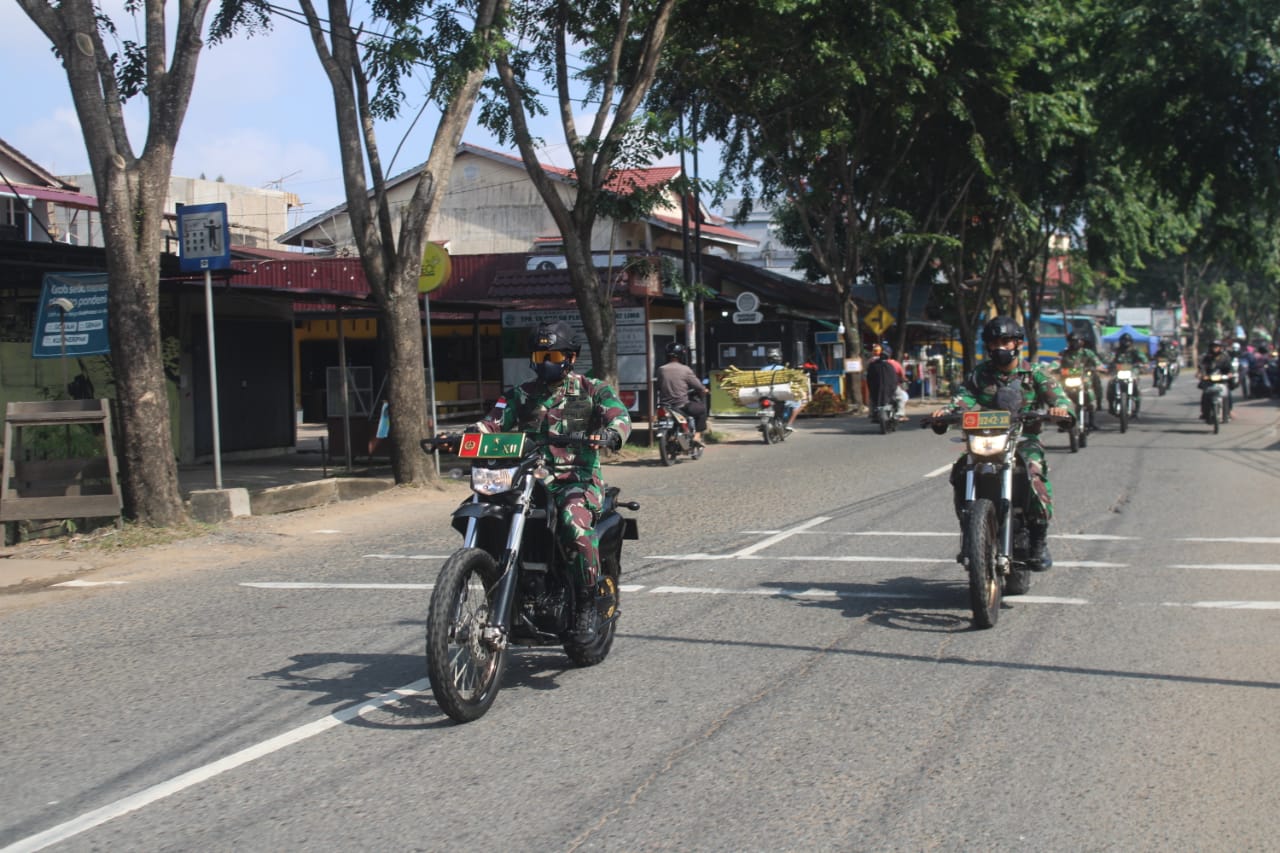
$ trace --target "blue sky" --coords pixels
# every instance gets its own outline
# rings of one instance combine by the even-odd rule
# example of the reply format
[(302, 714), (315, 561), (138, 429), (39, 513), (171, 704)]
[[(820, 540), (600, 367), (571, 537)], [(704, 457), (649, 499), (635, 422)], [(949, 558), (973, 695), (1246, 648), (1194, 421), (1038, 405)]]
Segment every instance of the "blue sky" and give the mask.
[[(175, 176), (218, 178), (249, 186), (275, 186), (297, 194), (304, 204), (297, 221), (302, 221), (343, 201), (332, 95), (304, 26), (280, 18), (270, 33), (249, 39), (241, 37), (206, 49), (200, 60), (193, 94), (175, 153)], [(0, 0), (0, 79), (6, 80), (6, 119), (0, 137), (56, 175), (87, 174), (88, 162), (64, 72), (45, 37), (14, 1)], [(404, 120), (378, 128), (379, 146), (385, 165), (402, 139), (406, 140), (388, 175), (426, 160), (438, 115), (429, 109), (415, 125), (410, 121), (422, 103), (410, 85)], [(544, 120), (533, 128), (551, 144), (541, 153), (542, 162), (569, 166), (557, 122)], [(126, 107), (135, 151), (140, 153), (145, 129), (145, 108), (138, 98)], [(508, 151), (473, 121), (463, 141)], [(113, 14), (122, 37), (130, 38), (132, 22), (124, 14)], [(705, 175), (709, 158), (704, 154), (701, 161)], [(107, 0), (103, 6), (119, 8), (119, 3)]]

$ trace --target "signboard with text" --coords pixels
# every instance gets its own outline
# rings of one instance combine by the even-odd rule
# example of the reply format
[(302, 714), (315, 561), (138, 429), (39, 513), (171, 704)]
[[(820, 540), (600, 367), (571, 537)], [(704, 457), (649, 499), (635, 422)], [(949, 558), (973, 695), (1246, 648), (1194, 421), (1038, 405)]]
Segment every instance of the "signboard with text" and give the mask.
[(108, 334), (108, 282), (106, 273), (47, 273), (44, 277), (41, 300), (38, 306), (35, 330), (32, 336), (32, 358), (57, 358), (64, 354), (71, 357), (110, 353)]

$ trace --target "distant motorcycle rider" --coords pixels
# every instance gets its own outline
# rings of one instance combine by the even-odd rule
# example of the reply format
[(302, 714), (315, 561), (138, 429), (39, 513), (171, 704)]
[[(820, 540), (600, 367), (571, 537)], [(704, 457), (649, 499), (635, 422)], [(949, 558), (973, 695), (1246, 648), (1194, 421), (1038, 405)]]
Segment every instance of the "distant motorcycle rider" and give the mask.
[[(1070, 401), (1052, 374), (1039, 365), (1019, 358), (1019, 349), (1026, 336), (1022, 326), (1008, 316), (997, 316), (983, 327), (982, 338), (987, 357), (966, 379), (949, 406), (935, 411), (934, 417), (975, 409), (996, 407), (998, 395), (1002, 388), (1016, 385), (1022, 396), (1022, 413), (1045, 406), (1049, 415), (1059, 418), (1070, 417)], [(1042, 572), (1052, 566), (1052, 560), (1047, 544), (1047, 534), (1053, 511), (1052, 486), (1049, 479), (1049, 468), (1038, 436), (1039, 428), (1031, 428), (1023, 433), (1018, 451), (1025, 464), (1030, 478), (1031, 492), (1025, 523), (1029, 534), (1029, 567)], [(961, 476), (964, 460), (963, 455), (953, 467), (951, 478), (958, 516), (963, 510), (963, 480)]]
[[(563, 321), (539, 324), (528, 334), (527, 347), (536, 378), (506, 391), (474, 429), (484, 433), (521, 431), (545, 437), (550, 434), (597, 436), (601, 446), (619, 449), (632, 431), (628, 410), (610, 385), (573, 371), (580, 348), (573, 329)], [(578, 605), (574, 641), (584, 644), (594, 641), (600, 619), (594, 601), (600, 566), (599, 538), (595, 525), (603, 504), (604, 488), (598, 449), (579, 447), (545, 447), (545, 462), (550, 476), (546, 486), (559, 512), (558, 537), (570, 559)]]
[(1169, 338), (1161, 338), (1154, 358), (1159, 361), (1163, 360), (1167, 362), (1168, 382), (1171, 386), (1180, 357), (1180, 354), (1178, 349)]
[[(1128, 366), (1137, 374), (1141, 373), (1141, 369), (1148, 361), (1147, 355), (1134, 345), (1132, 335), (1126, 331), (1119, 337), (1117, 349), (1112, 355), (1110, 365), (1113, 372), (1117, 367)], [(1133, 416), (1137, 418), (1140, 407), (1141, 393), (1141, 383), (1135, 374), (1133, 385)], [(1108, 402), (1114, 413), (1117, 405), (1115, 383), (1113, 381), (1108, 387)]]
[(1088, 429), (1095, 429), (1095, 414), (1098, 402), (1102, 397), (1101, 382), (1098, 371), (1104, 367), (1101, 357), (1093, 350), (1085, 345), (1082, 337), (1077, 332), (1070, 332), (1066, 337), (1067, 349), (1059, 353), (1061, 371), (1075, 370), (1083, 372), (1088, 378), (1089, 382), (1086, 389), (1087, 423)]
[[(777, 347), (772, 347), (767, 350), (766, 357), (768, 363), (759, 370), (763, 371), (774, 371), (786, 369), (781, 349)], [(798, 416), (801, 406), (795, 400), (789, 400), (784, 402), (786, 418), (785, 430), (788, 434), (794, 432), (794, 422)]]
[(1213, 400), (1210, 390), (1215, 384), (1209, 377), (1214, 374), (1229, 377), (1225, 382), (1229, 389), (1234, 383), (1235, 372), (1231, 355), (1225, 350), (1223, 340), (1216, 339), (1211, 341), (1208, 352), (1200, 359), (1197, 369), (1198, 387), (1202, 390), (1201, 405), (1201, 420), (1210, 421)]
[(873, 409), (886, 405), (892, 406), (892, 416), (899, 421), (906, 420), (904, 409), (908, 395), (902, 386), (906, 379), (905, 371), (901, 364), (892, 358), (891, 351), (882, 344), (874, 343), (870, 349), (870, 357), (867, 372), (869, 399)]
[(665, 405), (679, 410), (690, 417), (695, 425), (693, 439), (696, 445), (702, 445), (702, 433), (707, 427), (707, 407), (705, 401), (705, 389), (695, 373), (686, 363), (687, 351), (685, 346), (677, 342), (666, 345), (667, 362), (657, 369), (657, 385), (659, 400)]

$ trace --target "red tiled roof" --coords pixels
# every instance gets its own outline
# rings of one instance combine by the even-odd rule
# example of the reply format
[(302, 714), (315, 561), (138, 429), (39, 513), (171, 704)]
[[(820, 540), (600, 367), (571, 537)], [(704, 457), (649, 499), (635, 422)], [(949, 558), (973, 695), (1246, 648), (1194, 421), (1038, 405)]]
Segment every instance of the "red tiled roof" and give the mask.
[[(758, 240), (748, 235), (723, 226), (714, 224), (704, 221), (699, 228), (704, 236), (710, 236), (742, 243), (753, 247), (759, 244)], [(678, 230), (683, 227), (681, 218), (664, 215), (654, 215), (652, 218), (664, 224), (669, 225)], [(690, 222), (689, 229), (692, 236), (694, 223)]]

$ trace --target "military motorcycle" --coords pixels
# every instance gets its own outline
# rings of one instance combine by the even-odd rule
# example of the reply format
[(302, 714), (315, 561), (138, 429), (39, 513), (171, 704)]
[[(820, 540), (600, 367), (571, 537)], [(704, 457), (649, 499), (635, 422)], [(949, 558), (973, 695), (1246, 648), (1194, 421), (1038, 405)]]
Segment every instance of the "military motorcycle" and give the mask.
[(1165, 359), (1156, 359), (1153, 369), (1153, 386), (1157, 391), (1158, 396), (1164, 396), (1171, 386), (1173, 378), (1172, 368), (1170, 362)]
[(1120, 420), (1120, 433), (1126, 433), (1130, 420), (1138, 415), (1139, 402), (1136, 396), (1137, 367), (1128, 365), (1116, 365), (1115, 373), (1108, 386), (1108, 398), (1111, 414)]
[(1075, 369), (1068, 369), (1063, 372), (1062, 382), (1066, 394), (1072, 403), (1075, 414), (1074, 422), (1067, 431), (1069, 436), (1070, 452), (1074, 453), (1087, 446), (1088, 431), (1085, 426), (1088, 408), (1088, 388), (1092, 378), (1086, 371)]
[(619, 488), (607, 487), (597, 523), (601, 567), (594, 600), (600, 616), (596, 640), (586, 645), (575, 641), (573, 632), (578, 608), (567, 555), (555, 535), (559, 517), (545, 485), (549, 476), (542, 457), (545, 446), (598, 447), (598, 439), (579, 435), (553, 435), (542, 438), (523, 433), (469, 433), (421, 440), (423, 451), (456, 450), (459, 457), (471, 460), (471, 497), (454, 511), (452, 526), (463, 535), (462, 545), (442, 565), (430, 601), (426, 632), (428, 674), (434, 698), (444, 712), (458, 723), (473, 721), (486, 713), (498, 694), (507, 657), (513, 646), (560, 646), (577, 666), (592, 666), (606, 659), (614, 640), (619, 611), (622, 540), (639, 539), (636, 519), (622, 516), (618, 509), (639, 510), (638, 503), (618, 501)]
[(659, 405), (655, 411), (654, 432), (660, 460), (664, 466), (671, 466), (679, 459), (697, 460), (702, 454), (704, 448), (701, 443), (694, 440), (694, 419), (675, 406)]
[[(1007, 408), (994, 408), (923, 418), (921, 426), (931, 426), (937, 434), (943, 434), (952, 426), (959, 425), (964, 432), (967, 451), (952, 470), (952, 483), (962, 530), (962, 544), (957, 559), (968, 572), (970, 604), (975, 628), (988, 629), (996, 625), (1004, 595), (1026, 594), (1030, 587), (1030, 538), (1023, 519), (1032, 493), (1029, 471), (1017, 448), (1025, 427), (1053, 420), (1066, 424), (1076, 418), (1057, 419), (1043, 412), (1018, 413)], [(1008, 400), (1012, 408), (1018, 409), (1021, 398)]]

